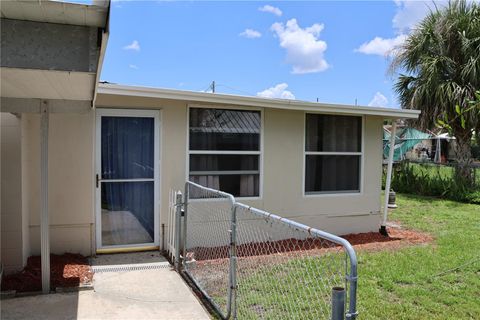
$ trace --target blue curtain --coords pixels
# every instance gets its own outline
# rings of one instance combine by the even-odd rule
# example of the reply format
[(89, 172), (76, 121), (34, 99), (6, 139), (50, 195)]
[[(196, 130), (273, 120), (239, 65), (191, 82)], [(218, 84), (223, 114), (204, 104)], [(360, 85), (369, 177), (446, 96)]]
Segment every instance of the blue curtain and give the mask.
[[(154, 118), (128, 117), (102, 117), (101, 150), (102, 148), (101, 169), (102, 179), (119, 179), (154, 178)], [(111, 211), (129, 211), (134, 215), (153, 239), (154, 235), (154, 181), (145, 182), (102, 182), (102, 208)]]

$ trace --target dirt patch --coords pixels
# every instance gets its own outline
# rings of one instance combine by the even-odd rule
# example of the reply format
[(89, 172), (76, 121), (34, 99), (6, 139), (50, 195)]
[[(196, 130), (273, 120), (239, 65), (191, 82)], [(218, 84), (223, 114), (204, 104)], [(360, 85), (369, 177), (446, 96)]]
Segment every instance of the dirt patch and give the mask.
[[(51, 272), (51, 285), (53, 290), (57, 287), (76, 287), (82, 284), (91, 284), (93, 276), (93, 271), (89, 264), (88, 259), (82, 255), (66, 253), (62, 255), (51, 254), (50, 258)], [(39, 291), (42, 289), (41, 280), (41, 260), (40, 256), (33, 256), (28, 258), (26, 267), (21, 272), (3, 277), (1, 287), (1, 291), (12, 290), (19, 292)]]

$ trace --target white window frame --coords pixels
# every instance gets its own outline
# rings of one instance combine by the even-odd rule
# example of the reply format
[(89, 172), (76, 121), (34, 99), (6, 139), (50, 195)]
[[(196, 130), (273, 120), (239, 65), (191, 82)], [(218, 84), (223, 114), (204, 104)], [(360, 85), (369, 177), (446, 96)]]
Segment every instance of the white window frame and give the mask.
[[(364, 189), (364, 173), (365, 151), (365, 129), (366, 120), (364, 115), (352, 114), (344, 114), (313, 112), (304, 112), (303, 141), (303, 160), (302, 193), (304, 198), (317, 197), (342, 196), (362, 196)], [(360, 152), (334, 152), (312, 151), (306, 151), (306, 119), (308, 114), (340, 116), (352, 116), (361, 118), (361, 148)], [(306, 173), (306, 159), (307, 155), (355, 155), (360, 156), (359, 190), (357, 191), (350, 190), (340, 191), (329, 191), (307, 192), (305, 191)]]
[[(263, 160), (264, 154), (263, 150), (264, 146), (264, 109), (260, 108), (241, 106), (210, 105), (188, 104), (187, 107), (186, 146), (186, 180), (189, 181), (190, 171), (190, 155), (198, 154), (207, 155), (209, 154), (214, 155), (259, 155), (259, 196), (245, 197), (235, 196), (236, 199), (249, 200), (259, 200), (263, 198)], [(189, 140), (190, 130), (190, 108), (219, 109), (246, 111), (256, 111), (260, 112), (260, 127), (261, 125), (260, 132), (259, 151), (237, 151), (205, 150), (190, 150)], [(236, 174), (243, 174), (243, 171), (235, 171)], [(251, 171), (245, 170), (245, 174), (251, 174)]]

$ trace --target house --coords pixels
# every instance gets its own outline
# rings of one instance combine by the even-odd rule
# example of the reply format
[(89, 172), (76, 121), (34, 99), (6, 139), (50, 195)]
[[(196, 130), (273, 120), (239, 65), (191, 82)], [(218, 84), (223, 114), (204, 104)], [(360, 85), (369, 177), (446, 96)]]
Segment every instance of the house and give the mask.
[[(70, 18), (58, 21), (43, 13), (56, 3), (43, 1), (25, 4), (18, 10), (2, 10), (2, 104), (2, 213), (2, 263), (8, 272), (20, 269), (29, 255), (41, 254), (44, 270), (48, 270), (48, 253), (76, 252), (86, 255), (115, 251), (156, 249), (163, 247), (161, 226), (167, 224), (170, 190), (182, 190), (187, 179), (234, 194), (245, 203), (336, 234), (377, 231), (381, 223), (382, 126), (384, 120), (418, 118), (419, 111), (331, 104), (130, 86), (98, 82), (108, 32), (108, 7), (63, 4), (66, 8), (79, 9), (78, 16), (84, 15), (93, 18), (79, 21), (82, 27), (63, 24), (78, 21)], [(91, 39), (82, 43), (86, 50), (64, 50), (68, 43), (59, 41), (58, 46), (33, 53), (63, 60), (66, 66), (56, 69), (56, 59), (37, 66), (23, 66), (24, 61), (9, 61), (13, 54), (8, 47), (24, 41), (30, 23), (36, 23), (35, 30), (43, 30), (49, 41), (59, 32), (68, 32)], [(79, 59), (88, 59), (86, 70), (78, 71), (74, 65)], [(4, 33), (9, 32), (9, 23), (16, 23), (16, 30), (4, 44)], [(44, 272), (44, 291), (48, 291), (48, 272)], [(31, 48), (17, 46), (17, 54)], [(73, 56), (74, 52), (84, 51), (86, 56)], [(14, 15), (20, 10), (27, 10), (29, 14)], [(32, 65), (49, 59), (30, 60)], [(56, 33), (48, 33), (48, 28), (55, 28)], [(33, 40), (32, 46), (42, 46)], [(26, 27), (24, 34), (17, 31)]]

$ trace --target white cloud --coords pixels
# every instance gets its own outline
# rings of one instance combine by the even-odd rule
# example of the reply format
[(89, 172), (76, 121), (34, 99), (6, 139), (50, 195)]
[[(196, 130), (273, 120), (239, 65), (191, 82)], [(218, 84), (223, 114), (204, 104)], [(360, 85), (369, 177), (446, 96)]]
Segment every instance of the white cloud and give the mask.
[(413, 28), (429, 13), (431, 9), (435, 9), (435, 6), (440, 7), (445, 6), (448, 2), (443, 0), (437, 1), (398, 0), (394, 0), (396, 7), (396, 12), (392, 20), (392, 27), (396, 35), (395, 37), (389, 38), (376, 37), (372, 40), (364, 43), (358, 48), (354, 50), (361, 53), (385, 56), (392, 54), (395, 47), (401, 46)]
[(407, 37), (406, 35), (402, 34), (394, 38), (386, 38), (376, 37), (372, 40), (368, 42), (363, 43), (359, 48), (355, 49), (356, 52), (360, 52), (366, 54), (372, 54), (377, 55), (386, 56), (390, 55), (394, 53), (396, 47), (398, 47), (403, 44)]
[(397, 7), (396, 13), (392, 20), (392, 24), (397, 33), (408, 33), (429, 13), (431, 9), (435, 9), (435, 6), (441, 7), (449, 3), (446, 1), (423, 1), (401, 0), (394, 0)]
[(288, 86), (288, 84), (284, 83), (280, 83), (273, 87), (267, 89), (263, 91), (257, 93), (257, 96), (267, 98), (291, 99), (294, 100), (295, 98), (294, 94), (290, 91), (286, 90)]
[(369, 103), (368, 106), (375, 107), (387, 107), (388, 103), (388, 99), (381, 93), (380, 92), (376, 92), (373, 98)]
[(263, 35), (260, 32), (252, 29), (245, 29), (244, 31), (239, 34), (239, 36), (252, 39), (257, 38), (259, 38)]
[(134, 41), (130, 44), (123, 47), (124, 50), (127, 50), (140, 51), (140, 46), (138, 41), (136, 40), (132, 40)]
[(310, 27), (302, 29), (298, 24), (296, 19), (290, 19), (285, 25), (282, 23), (275, 23), (271, 26), (271, 30), (277, 35), (281, 47), (287, 50), (287, 54), (286, 59), (287, 63), (292, 64), (293, 68), (292, 73), (300, 74), (320, 72), (326, 70), (329, 66), (324, 57), (324, 53), (327, 48), (327, 44), (325, 41), (319, 40), (319, 36), (324, 27), (324, 24), (314, 24)]
[(129, 68), (133, 69), (138, 70), (139, 68), (137, 65), (133, 64), (129, 64)]
[(283, 13), (282, 12), (278, 7), (276, 7), (269, 5), (265, 5), (262, 7), (258, 8), (259, 11), (271, 13), (277, 16), (282, 16)]

